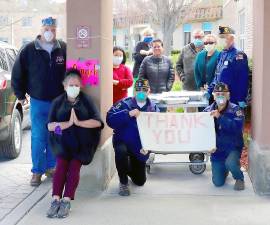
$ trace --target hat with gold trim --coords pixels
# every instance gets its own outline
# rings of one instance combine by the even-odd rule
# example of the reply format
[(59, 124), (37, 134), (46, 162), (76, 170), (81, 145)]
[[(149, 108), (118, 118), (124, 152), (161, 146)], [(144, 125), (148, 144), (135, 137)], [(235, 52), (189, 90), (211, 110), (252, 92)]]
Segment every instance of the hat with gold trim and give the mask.
[(145, 89), (146, 91), (149, 90), (150, 87), (149, 84), (148, 80), (144, 79), (138, 79), (135, 84), (135, 88), (136, 92), (138, 90)]
[(235, 34), (235, 32), (231, 27), (225, 26), (219, 26), (219, 35), (223, 36), (221, 35), (231, 34)]
[(225, 83), (221, 82), (216, 84), (213, 92), (215, 93), (216, 92), (229, 92), (229, 88), (228, 87)]

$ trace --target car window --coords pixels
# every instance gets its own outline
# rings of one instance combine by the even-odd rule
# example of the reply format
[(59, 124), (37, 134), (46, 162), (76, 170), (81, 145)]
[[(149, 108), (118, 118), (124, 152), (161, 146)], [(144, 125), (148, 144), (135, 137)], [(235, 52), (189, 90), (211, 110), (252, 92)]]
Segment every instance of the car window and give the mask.
[(8, 71), (8, 65), (6, 60), (6, 56), (4, 50), (0, 48), (0, 68), (1, 68), (6, 71)]
[(14, 50), (12, 49), (8, 49), (7, 47), (6, 52), (7, 54), (10, 67), (11, 68), (12, 68), (15, 62), (16, 56), (16, 54)]

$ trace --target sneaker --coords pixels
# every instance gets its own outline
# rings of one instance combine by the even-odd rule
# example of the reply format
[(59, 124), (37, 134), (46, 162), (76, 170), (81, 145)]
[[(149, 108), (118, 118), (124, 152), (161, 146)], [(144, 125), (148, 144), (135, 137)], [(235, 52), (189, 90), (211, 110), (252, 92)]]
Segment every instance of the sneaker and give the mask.
[(234, 190), (239, 191), (246, 189), (245, 188), (245, 184), (243, 180), (236, 180), (234, 187)]
[(68, 217), (70, 212), (71, 206), (71, 205), (70, 201), (68, 201), (64, 199), (63, 198), (60, 202), (60, 207), (58, 211), (58, 218), (64, 218)]
[(53, 218), (57, 217), (59, 208), (60, 208), (60, 201), (56, 199), (52, 201), (51, 204), (51, 205), (48, 211), (47, 212), (47, 217), (52, 218)]
[(45, 173), (45, 176), (48, 178), (53, 178), (54, 172), (55, 174), (55, 170), (53, 167), (52, 169), (48, 169)]
[(33, 173), (30, 183), (30, 185), (36, 187), (40, 185), (41, 183), (41, 179), (42, 175), (41, 174), (37, 174)]
[(122, 196), (129, 196), (130, 194), (129, 186), (124, 184), (121, 184), (120, 182), (119, 189), (119, 195)]

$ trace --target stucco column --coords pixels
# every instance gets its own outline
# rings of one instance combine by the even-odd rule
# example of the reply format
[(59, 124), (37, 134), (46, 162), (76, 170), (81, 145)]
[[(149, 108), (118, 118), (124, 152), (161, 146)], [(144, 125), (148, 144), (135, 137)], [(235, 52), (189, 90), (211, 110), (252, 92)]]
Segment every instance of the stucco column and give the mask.
[[(98, 73), (100, 82), (97, 86), (86, 87), (84, 91), (93, 98), (101, 113), (101, 116), (105, 123), (106, 113), (112, 104), (112, 49), (113, 45), (112, 26), (113, 21), (112, 16), (112, 0), (67, 0), (67, 56), (68, 60), (75, 60), (79, 59), (83, 60), (90, 59), (99, 60), (100, 69)], [(99, 148), (96, 153), (93, 161), (89, 167), (84, 168), (82, 181), (80, 187), (86, 187), (88, 191), (92, 187), (104, 188), (109, 181), (114, 169), (113, 163), (114, 161), (113, 152), (110, 139), (112, 132), (106, 125), (102, 133), (102, 139)], [(84, 27), (88, 32), (87, 38), (85, 40), (82, 48), (82, 39), (78, 38), (78, 28), (82, 27)]]
[(252, 114), (252, 141), (250, 147), (249, 157), (250, 163), (250, 173), (255, 191), (259, 194), (270, 194), (270, 100), (270, 87), (269, 89), (270, 81), (270, 62), (269, 57), (270, 41), (270, 29), (269, 25), (270, 19), (270, 0), (253, 0), (254, 18), (254, 27), (253, 50), (253, 86), (252, 93), (253, 91)]

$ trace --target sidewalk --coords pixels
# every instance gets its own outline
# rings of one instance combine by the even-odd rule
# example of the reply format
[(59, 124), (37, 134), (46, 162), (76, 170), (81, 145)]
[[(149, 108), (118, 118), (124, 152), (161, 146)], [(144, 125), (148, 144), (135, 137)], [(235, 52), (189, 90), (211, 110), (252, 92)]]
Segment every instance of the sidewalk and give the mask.
[(270, 206), (268, 197), (260, 197), (254, 194), (252, 186), (247, 174), (245, 174), (246, 184), (246, 190), (241, 192), (237, 192), (233, 190), (234, 179), (229, 177), (225, 186), (221, 188), (215, 188), (211, 182), (211, 173), (209, 169), (209, 164), (207, 171), (202, 175), (193, 175), (186, 166), (180, 166), (156, 165), (148, 177), (148, 181), (144, 187), (136, 187), (131, 184), (132, 195), (129, 197), (122, 197), (118, 196), (118, 180), (116, 175), (108, 188), (104, 193), (91, 193), (82, 187), (79, 188), (76, 199), (72, 204), (72, 211), (70, 217), (62, 220), (56, 219), (48, 219), (45, 215), (50, 203), (50, 194), (48, 194), (20, 221), (19, 225), (28, 225), (32, 224), (45, 225), (71, 224), (82, 225), (166, 225), (186, 224), (191, 225), (195, 224), (206, 225), (260, 225), (269, 224), (269, 216)]

